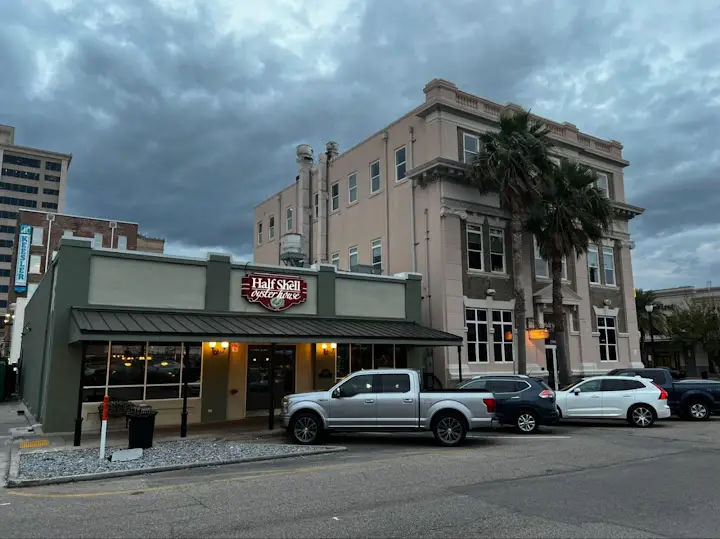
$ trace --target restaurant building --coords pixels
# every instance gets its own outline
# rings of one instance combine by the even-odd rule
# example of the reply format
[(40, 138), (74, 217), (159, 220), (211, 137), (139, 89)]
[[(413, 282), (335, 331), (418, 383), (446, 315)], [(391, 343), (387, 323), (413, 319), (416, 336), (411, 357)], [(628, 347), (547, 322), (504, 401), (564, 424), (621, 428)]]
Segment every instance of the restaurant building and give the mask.
[(204, 260), (95, 248), (89, 240), (63, 238), (56, 257), (27, 305), (24, 319), (20, 373), (23, 402), (46, 433), (71, 432), (80, 408), (84, 431), (99, 429), (98, 404), (106, 393), (112, 398), (147, 403), (158, 411), (157, 424), (180, 425), (183, 387), (187, 384), (189, 423), (210, 423), (267, 414), (270, 407), (270, 374), (274, 372), (274, 393), (278, 404), (283, 394), (328, 389), (340, 378), (359, 369), (404, 367), (423, 369), (425, 348), (462, 345), (462, 338), (421, 325), (421, 275), (409, 273), (386, 276), (338, 272), (334, 266), (321, 264), (309, 268), (233, 263), (229, 255), (211, 254)]

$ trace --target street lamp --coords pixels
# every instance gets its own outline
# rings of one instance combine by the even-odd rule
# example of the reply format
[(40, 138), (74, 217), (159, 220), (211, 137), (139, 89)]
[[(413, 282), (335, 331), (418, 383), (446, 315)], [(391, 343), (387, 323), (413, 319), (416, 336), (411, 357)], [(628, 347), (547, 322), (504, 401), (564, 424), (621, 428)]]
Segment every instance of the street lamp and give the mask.
[(644, 307), (648, 314), (649, 322), (649, 327), (651, 343), (651, 353), (650, 367), (653, 367), (655, 363), (655, 349), (654, 332), (654, 328), (652, 314), (654, 310), (654, 304), (649, 304)]

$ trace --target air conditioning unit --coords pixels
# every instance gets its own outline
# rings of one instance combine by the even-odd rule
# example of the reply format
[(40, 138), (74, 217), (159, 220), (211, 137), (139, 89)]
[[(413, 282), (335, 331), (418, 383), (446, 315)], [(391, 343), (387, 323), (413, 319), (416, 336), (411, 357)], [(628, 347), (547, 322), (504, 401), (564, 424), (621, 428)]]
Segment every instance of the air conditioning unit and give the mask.
[(119, 224), (115, 221), (111, 221), (109, 226), (110, 226), (111, 229), (116, 229), (118, 225)]

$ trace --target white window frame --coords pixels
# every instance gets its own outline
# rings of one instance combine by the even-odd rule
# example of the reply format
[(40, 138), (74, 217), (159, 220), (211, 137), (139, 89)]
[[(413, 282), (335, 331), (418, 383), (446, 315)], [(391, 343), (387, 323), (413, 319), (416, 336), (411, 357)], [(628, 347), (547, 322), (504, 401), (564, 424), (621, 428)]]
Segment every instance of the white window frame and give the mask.
[(100, 232), (96, 232), (95, 234), (94, 232), (92, 244), (93, 248), (99, 249), (103, 247), (103, 234)]
[[(488, 321), (489, 311), (484, 308), (473, 308), (465, 306), (466, 329), (471, 325), (475, 325), (475, 340), (467, 340), (467, 351), (468, 363), (484, 363), (486, 364), (490, 362), (490, 348), (491, 344), (490, 339), (490, 327), (488, 327)], [(486, 340), (479, 340), (479, 326), (485, 326)], [(479, 351), (479, 345), (485, 345), (485, 355), (484, 359), (481, 359)], [(474, 311), (475, 320), (468, 320), (467, 311)], [(479, 311), (485, 313), (485, 320), (481, 321), (477, 320)], [(471, 358), (470, 348), (471, 343), (475, 345), (474, 359), (472, 356)]]
[(117, 237), (118, 241), (118, 250), (127, 250), (127, 236), (122, 235), (118, 235)]
[[(468, 133), (463, 133), (463, 162), (467, 164), (472, 164), (475, 158), (479, 153), (480, 142), (479, 141), (479, 136)], [(477, 151), (467, 150), (467, 140), (469, 139), (475, 140), (476, 144)], [(472, 156), (468, 161), (468, 155)]]
[(579, 328), (577, 324), (576, 326), (575, 320), (575, 316), (577, 313), (579, 317), (579, 314), (577, 310), (578, 309), (572, 309), (574, 310), (570, 310), (568, 314), (569, 318), (569, 326), (570, 332), (575, 333), (579, 333)]
[(28, 266), (28, 274), (42, 274), (42, 255), (31, 254)]
[(319, 217), (319, 206), (320, 204), (319, 193), (315, 193), (314, 196), (314, 219), (318, 219)]
[[(547, 260), (546, 260), (541, 256), (538, 245), (537, 238), (533, 235), (534, 259), (534, 263), (535, 277), (538, 278), (546, 279), (550, 278), (550, 266)], [(540, 273), (539, 268), (544, 268), (544, 274)]]
[[(603, 260), (603, 276), (604, 284), (608, 286), (617, 286), (617, 282), (615, 264), (615, 256), (614, 249), (609, 246), (603, 246), (602, 250)], [(611, 262), (611, 266), (609, 269), (607, 264), (608, 258)], [(611, 279), (607, 278), (611, 275)]]
[(44, 228), (37, 226), (33, 227), (32, 231), (31, 246), (40, 246), (44, 245)]
[(257, 223), (257, 225), (256, 240), (258, 245), (261, 245), (263, 241), (263, 225), (262, 221), (261, 221)]
[(339, 184), (340, 183), (336, 182), (331, 184), (330, 188), (331, 200), (331, 211), (334, 212), (339, 210), (340, 206), (340, 201)]
[[(466, 230), (466, 239), (467, 259), (468, 270), (471, 271), (483, 272), (485, 267), (484, 252), (484, 247), (483, 228), (479, 225), (467, 225)], [(480, 268), (473, 268), (470, 264), (470, 252), (480, 253)], [(480, 250), (474, 249), (470, 249), (470, 243), (469, 238), (470, 234), (478, 235), (480, 239)]]
[[(599, 346), (601, 350), (605, 348), (605, 360), (602, 359), (602, 354), (600, 354), (600, 361), (603, 363), (616, 363), (618, 360), (617, 337), (618, 339), (617, 323), (617, 317), (613, 316), (597, 316), (597, 322), (598, 332), (601, 333), (603, 329), (606, 334), (606, 343), (601, 343), (599, 337)], [(609, 330), (615, 333), (615, 343), (611, 345), (607, 336)], [(615, 352), (615, 360), (610, 360), (610, 351), (611, 347)], [(614, 326), (610, 328), (607, 324), (608, 319), (614, 320)]]
[[(370, 193), (375, 194), (381, 191), (381, 181), (380, 160), (376, 160), (369, 164), (370, 188)], [(377, 165), (377, 174), (373, 176), (373, 167)], [(374, 182), (377, 178), (377, 189), (374, 189), (373, 186)]]
[(562, 260), (562, 277), (561, 275), (562, 280), (568, 281), (569, 280), (568, 276), (568, 272), (567, 257), (563, 255)]
[(340, 257), (339, 251), (331, 254), (330, 262), (333, 265), (338, 269), (339, 269)]
[[(588, 276), (588, 280), (590, 284), (601, 284), (600, 266), (599, 259), (599, 253), (597, 245), (590, 245), (587, 250), (586, 256), (587, 260)], [(592, 275), (592, 268), (596, 269), (597, 280), (593, 280)], [(595, 261), (595, 265), (591, 265), (591, 255), (594, 255)]]
[[(395, 150), (395, 181), (399, 182), (407, 177), (407, 149), (405, 145)], [(402, 161), (398, 161), (400, 152), (403, 153), (402, 157)]]
[[(489, 319), (488, 323), (492, 324), (493, 362), (498, 363), (509, 363), (514, 362), (515, 347), (512, 339), (508, 340), (505, 339), (506, 325), (509, 329), (508, 330), (514, 335), (513, 327), (514, 323), (514, 314), (512, 310), (494, 309), (489, 312)], [(495, 357), (495, 344), (501, 344), (501, 358)], [(510, 359), (506, 358), (505, 349), (507, 344), (511, 344), (511, 355)], [(492, 316), (493, 312), (500, 312), (500, 322), (495, 322)], [(510, 313), (510, 322), (505, 322), (503, 319), (503, 315), (504, 311)], [(494, 324), (499, 324), (501, 329), (499, 337), (494, 329)]]
[(286, 209), (286, 232), (292, 232), (294, 223), (293, 222), (294, 216), (294, 212), (293, 207), (289, 207), (287, 208)]
[(348, 175), (348, 204), (353, 204), (357, 202), (358, 198), (357, 177), (357, 173), (354, 172)]
[(64, 230), (63, 233), (62, 237), (65, 238), (73, 238), (73, 231), (71, 230)]
[[(382, 251), (382, 239), (378, 238), (371, 241), (371, 264), (373, 268), (382, 270), (382, 264), (383, 260)], [(376, 262), (375, 259), (376, 251), (378, 251), (379, 257), (379, 261)]]
[(600, 172), (596, 171), (595, 173), (597, 177), (595, 182), (595, 186), (601, 191), (606, 198), (610, 198), (610, 187), (609, 178), (608, 174), (604, 172)]
[[(505, 238), (505, 230), (501, 228), (490, 228), (489, 233), (490, 241), (489, 245), (490, 263), (490, 272), (498, 274), (507, 274), (507, 268), (506, 247)], [(502, 270), (494, 270), (492, 261), (493, 255), (498, 255), (502, 254)], [(493, 252), (493, 237), (500, 238), (502, 247), (502, 253), (497, 253)]]
[[(353, 246), (348, 249), (348, 269), (351, 270), (353, 266), (359, 265), (359, 259), (358, 248), (357, 246)], [(352, 262), (354, 258), (354, 263)]]
[(270, 214), (269, 218), (268, 235), (269, 241), (270, 241), (274, 240), (275, 236), (275, 216)]

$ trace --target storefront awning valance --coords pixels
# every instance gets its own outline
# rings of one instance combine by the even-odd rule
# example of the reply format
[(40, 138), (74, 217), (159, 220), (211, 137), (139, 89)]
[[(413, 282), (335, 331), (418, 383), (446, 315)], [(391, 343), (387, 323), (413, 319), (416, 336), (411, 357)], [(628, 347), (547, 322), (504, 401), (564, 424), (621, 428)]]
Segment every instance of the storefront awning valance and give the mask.
[(403, 320), (336, 318), (285, 315), (237, 314), (177, 311), (88, 308), (73, 308), (70, 335), (70, 342), (89, 341), (153, 341), (164, 342), (197, 341), (265, 342), (278, 343), (321, 343), (325, 342), (350, 343), (400, 344), (422, 346), (439, 346), (462, 345), (462, 337)]

